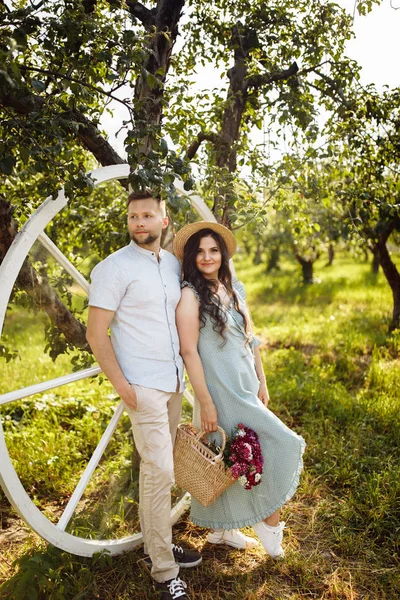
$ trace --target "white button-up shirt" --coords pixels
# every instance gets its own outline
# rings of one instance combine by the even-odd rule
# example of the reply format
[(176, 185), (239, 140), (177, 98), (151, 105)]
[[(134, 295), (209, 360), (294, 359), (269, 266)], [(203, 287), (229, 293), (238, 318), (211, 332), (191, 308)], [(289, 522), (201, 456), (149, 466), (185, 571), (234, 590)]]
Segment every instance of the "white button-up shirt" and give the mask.
[(112, 346), (122, 371), (130, 383), (168, 392), (175, 392), (179, 383), (179, 391), (183, 391), (183, 362), (179, 352), (179, 340), (176, 326), (175, 311), (181, 295), (181, 271), (179, 262), (170, 252), (160, 249), (158, 261), (156, 254), (139, 246), (132, 240), (129, 245), (112, 254), (102, 261), (92, 270), (89, 300), (89, 305), (116, 312), (110, 325)]

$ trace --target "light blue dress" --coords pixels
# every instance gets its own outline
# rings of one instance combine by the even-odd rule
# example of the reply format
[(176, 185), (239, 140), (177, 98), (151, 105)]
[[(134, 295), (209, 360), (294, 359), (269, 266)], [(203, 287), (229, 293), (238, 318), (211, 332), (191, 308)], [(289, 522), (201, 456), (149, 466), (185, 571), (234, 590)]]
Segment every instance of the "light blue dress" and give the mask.
[[(230, 435), (237, 424), (242, 423), (254, 430), (258, 434), (264, 461), (262, 480), (260, 484), (247, 491), (237, 481), (217, 498), (213, 504), (204, 507), (192, 497), (190, 517), (193, 523), (202, 527), (231, 529), (249, 526), (261, 521), (272, 514), (293, 496), (298, 485), (303, 464), (302, 457), (305, 447), (305, 440), (291, 430), (258, 399), (259, 384), (255, 369), (253, 348), (261, 343), (254, 337), (246, 346), (246, 336), (242, 316), (235, 309), (232, 302), (227, 309), (227, 327), (225, 331), (226, 344), (219, 334), (213, 330), (213, 323), (207, 314), (206, 323), (200, 330), (198, 349), (204, 369), (207, 386), (215, 404), (218, 416), (218, 424)], [(244, 302), (245, 294), (243, 285), (235, 279), (233, 284), (239, 300), (240, 308), (246, 310)], [(200, 405), (195, 397), (193, 420), (195, 427), (200, 428)], [(182, 287), (190, 287), (197, 297), (197, 292), (189, 282), (183, 282)], [(219, 436), (215, 435), (215, 440), (220, 441)]]

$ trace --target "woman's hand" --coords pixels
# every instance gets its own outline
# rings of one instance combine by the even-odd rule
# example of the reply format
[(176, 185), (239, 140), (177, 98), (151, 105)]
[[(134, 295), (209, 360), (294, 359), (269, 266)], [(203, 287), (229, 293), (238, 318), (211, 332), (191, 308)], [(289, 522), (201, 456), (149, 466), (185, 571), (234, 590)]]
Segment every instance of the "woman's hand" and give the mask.
[(258, 393), (258, 397), (267, 408), (270, 399), (269, 396), (268, 390), (265, 382), (261, 381), (259, 387)]
[(212, 432), (217, 431), (217, 412), (214, 404), (215, 403), (211, 402), (201, 406), (201, 427), (202, 431), (208, 432)]

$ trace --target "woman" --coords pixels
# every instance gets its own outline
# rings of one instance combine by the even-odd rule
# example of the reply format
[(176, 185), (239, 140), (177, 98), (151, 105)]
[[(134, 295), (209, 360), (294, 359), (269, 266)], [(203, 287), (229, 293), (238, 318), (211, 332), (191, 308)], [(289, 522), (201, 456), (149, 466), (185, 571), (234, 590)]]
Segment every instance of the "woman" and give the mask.
[(279, 521), (281, 506), (292, 497), (297, 487), (302, 467), (302, 456), (305, 446), (304, 440), (288, 428), (267, 408), (269, 396), (258, 347), (260, 343), (251, 333), (249, 317), (244, 300), (244, 288), (231, 274), (229, 261), (236, 249), (235, 239), (231, 231), (219, 224), (211, 222), (200, 222), (184, 226), (177, 234), (174, 241), (175, 254), (183, 263), (182, 295), (176, 315), (182, 355), (195, 395), (193, 422), (196, 427), (208, 432), (215, 432), (218, 424), (229, 434), (241, 422), (258, 434), (264, 461), (263, 473), (261, 483), (250, 490), (244, 489), (237, 481), (210, 505), (205, 508), (192, 498), (191, 519), (197, 525), (212, 528), (207, 540), (212, 543), (224, 543), (237, 548), (254, 547), (256, 541), (240, 532), (239, 528), (251, 525), (268, 553), (274, 558), (283, 557), (282, 542), (284, 523)]

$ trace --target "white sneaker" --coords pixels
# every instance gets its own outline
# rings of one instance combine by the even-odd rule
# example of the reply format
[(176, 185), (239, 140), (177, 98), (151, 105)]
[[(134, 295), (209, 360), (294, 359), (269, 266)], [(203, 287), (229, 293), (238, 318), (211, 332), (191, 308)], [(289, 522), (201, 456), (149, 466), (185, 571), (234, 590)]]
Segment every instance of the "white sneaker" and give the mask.
[(263, 521), (253, 525), (253, 528), (257, 534), (263, 546), (269, 555), (273, 558), (284, 558), (284, 551), (281, 545), (283, 537), (283, 530), (285, 526), (285, 522), (280, 522), (278, 526), (273, 527), (268, 525)]
[(214, 544), (224, 544), (235, 548), (242, 549), (248, 549), (255, 548), (258, 544), (257, 540), (251, 537), (247, 536), (237, 529), (228, 530), (222, 529), (218, 529), (209, 533), (207, 537), (207, 542)]

